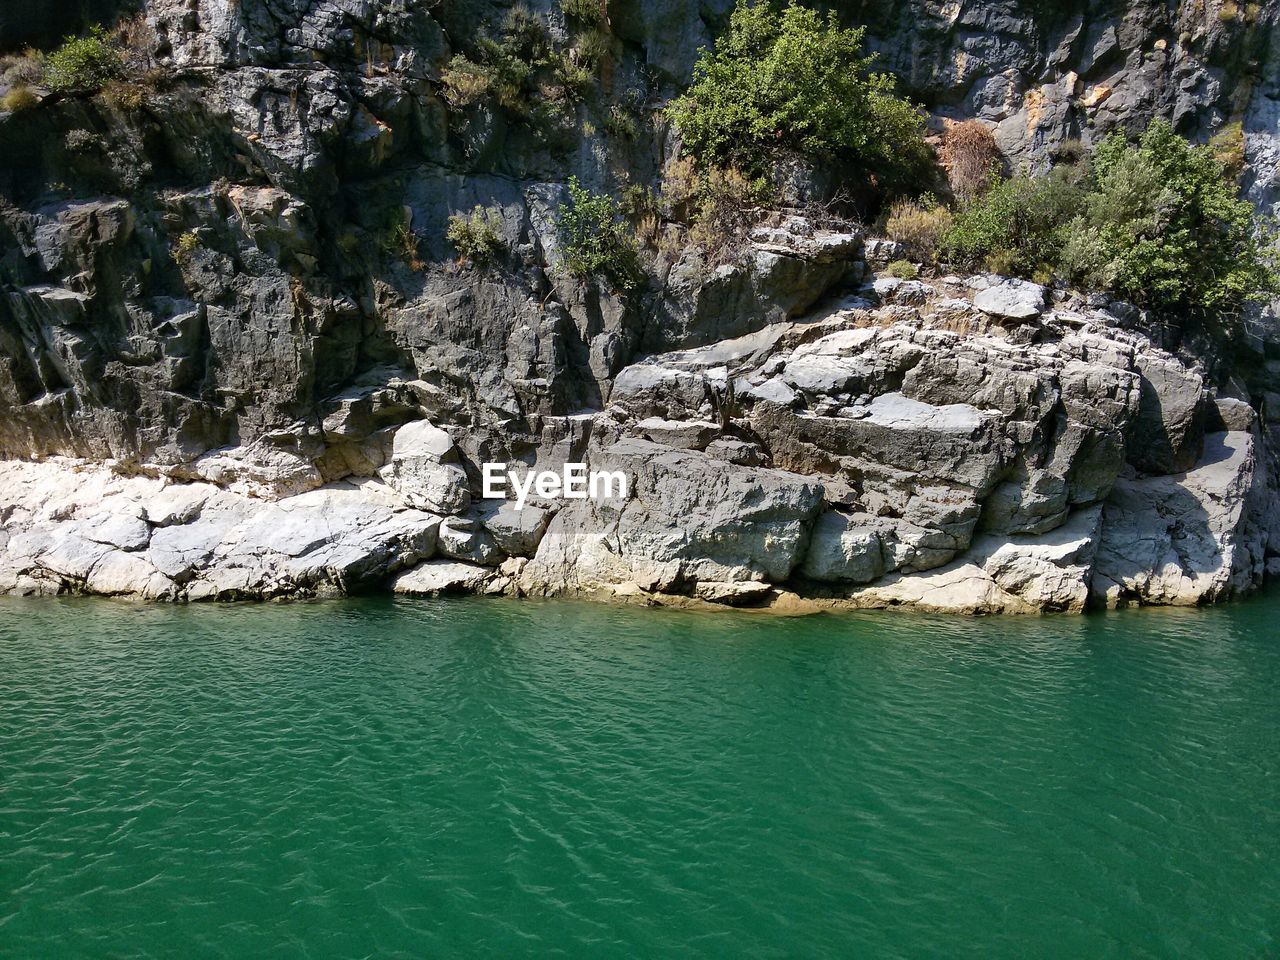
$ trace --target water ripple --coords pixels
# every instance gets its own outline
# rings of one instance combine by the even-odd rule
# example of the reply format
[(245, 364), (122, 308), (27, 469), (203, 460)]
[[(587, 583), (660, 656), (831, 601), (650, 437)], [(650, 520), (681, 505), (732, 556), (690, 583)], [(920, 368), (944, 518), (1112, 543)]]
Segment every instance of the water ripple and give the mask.
[(1273, 630), (1280, 597), (1225, 608), (1070, 618), (970, 620), (877, 614), (786, 619), (734, 613), (713, 616), (562, 603), (361, 601), (186, 609), (77, 600), (0, 603), (0, 957), (403, 957), (446, 956), (637, 957), (1255, 957), (1276, 955), (1280, 936), (1279, 640)]

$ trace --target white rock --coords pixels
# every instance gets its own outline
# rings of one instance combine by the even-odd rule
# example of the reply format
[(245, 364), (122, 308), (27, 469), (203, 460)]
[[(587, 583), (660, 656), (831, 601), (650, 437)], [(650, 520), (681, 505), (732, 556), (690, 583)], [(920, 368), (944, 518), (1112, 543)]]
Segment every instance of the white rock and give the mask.
[(392, 444), (391, 461), (379, 472), (383, 479), (402, 496), (405, 502), (415, 508), (443, 514), (459, 513), (469, 508), (471, 497), (466, 472), (458, 462), (459, 457), (450, 435), (424, 420), (407, 423), (395, 432)]
[(472, 593), (481, 591), (489, 580), (496, 575), (492, 569), (468, 563), (448, 560), (436, 560), (423, 563), (398, 575), (392, 583), (394, 593), (406, 595), (429, 596), (451, 593)]
[(1018, 279), (1002, 278), (999, 282), (980, 290), (974, 297), (974, 305), (987, 314), (1002, 319), (1018, 321), (1025, 321), (1039, 316), (1046, 308), (1046, 289), (1041, 285)]
[(1254, 484), (1256, 465), (1252, 436), (1242, 431), (1207, 435), (1204, 456), (1194, 469), (1182, 475), (1119, 480), (1105, 505), (1102, 536), (1093, 583), (1094, 601), (1112, 607), (1128, 603), (1193, 605), (1243, 591), (1255, 582), (1263, 564), (1261, 546), (1250, 541), (1245, 509)]

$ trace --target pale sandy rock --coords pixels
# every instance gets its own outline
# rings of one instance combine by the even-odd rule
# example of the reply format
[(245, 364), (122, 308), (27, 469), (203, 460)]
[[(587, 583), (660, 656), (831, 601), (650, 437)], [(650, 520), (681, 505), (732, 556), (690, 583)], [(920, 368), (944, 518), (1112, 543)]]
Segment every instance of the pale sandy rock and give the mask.
[(1042, 285), (1011, 278), (1001, 278), (997, 282), (977, 292), (973, 299), (974, 305), (983, 312), (1004, 321), (1026, 322), (1039, 316), (1046, 308), (1046, 290)]
[(392, 591), (398, 594), (417, 596), (432, 596), (454, 593), (472, 593), (481, 591), (496, 574), (491, 568), (453, 560), (432, 560), (418, 565), (398, 575), (392, 583)]
[(471, 498), (467, 475), (459, 460), (459, 454), (449, 434), (422, 419), (406, 424), (395, 431), (390, 462), (379, 472), (383, 479), (402, 496), (407, 504), (416, 508), (444, 514), (461, 513), (469, 507)]
[(1249, 542), (1245, 511), (1254, 485), (1257, 466), (1253, 436), (1245, 432), (1215, 433), (1205, 437), (1205, 454), (1195, 468), (1181, 475), (1119, 480), (1105, 506), (1102, 535), (1092, 586), (1095, 602), (1112, 607), (1128, 603), (1192, 605), (1240, 592), (1255, 582), (1254, 564), (1261, 565), (1261, 545)]
[(701, 420), (684, 421), (668, 420), (656, 417), (651, 417), (640, 421), (635, 428), (636, 432), (651, 441), (680, 449), (704, 449), (721, 431), (718, 424)]
[(898, 305), (919, 306), (928, 301), (934, 292), (932, 287), (922, 282), (914, 280), (905, 280), (894, 277), (880, 277), (874, 281), (874, 290), (881, 302), (888, 305)]
[(499, 548), (510, 557), (530, 557), (535, 553), (553, 515), (551, 511), (528, 505), (519, 510), (514, 503), (504, 501), (496, 509), (492, 509), (484, 515), (483, 525)]
[(243, 495), (265, 499), (274, 499), (297, 494), (321, 485), (324, 479), (311, 460), (293, 451), (262, 441), (250, 445), (216, 450), (197, 459), (190, 468), (196, 476), (229, 491)]
[(504, 558), (504, 554), (497, 544), (493, 535), (475, 520), (455, 517), (448, 517), (440, 524), (438, 532), (438, 551), (445, 556), (483, 566), (497, 566)]
[(813, 580), (858, 583), (863, 583), (877, 579), (885, 573), (885, 561), (880, 534), (880, 525), (874, 518), (864, 515), (848, 515), (834, 511), (827, 511), (819, 517), (812, 532), (804, 561), (800, 569), (801, 575)]

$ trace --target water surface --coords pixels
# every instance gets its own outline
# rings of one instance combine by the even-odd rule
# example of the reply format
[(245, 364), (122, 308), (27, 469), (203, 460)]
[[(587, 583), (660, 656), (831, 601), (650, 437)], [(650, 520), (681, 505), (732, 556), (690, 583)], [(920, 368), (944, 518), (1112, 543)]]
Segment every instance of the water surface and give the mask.
[(797, 618), (630, 609), (571, 603), (375, 600), (183, 609), (83, 600), (0, 601), (0, 957), (1090, 957), (1272, 957), (1280, 950), (1280, 596), (1222, 608), (1080, 617), (967, 619), (878, 614)]

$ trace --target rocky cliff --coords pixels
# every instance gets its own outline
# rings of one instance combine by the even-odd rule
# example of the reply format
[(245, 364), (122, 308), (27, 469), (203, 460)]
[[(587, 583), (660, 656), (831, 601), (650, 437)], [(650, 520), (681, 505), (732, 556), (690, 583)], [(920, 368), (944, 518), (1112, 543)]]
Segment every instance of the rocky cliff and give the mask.
[[(153, 70), (139, 99), (58, 94), (0, 120), (0, 541), (0, 589), (27, 593), (72, 590), (178, 599), (313, 595), (364, 589), (572, 592), (754, 604), (801, 596), (812, 603), (1016, 611), (1219, 599), (1254, 587), (1277, 560), (1275, 439), (1265, 416), (1280, 373), (1266, 316), (1229, 352), (1106, 300), (984, 276), (908, 282), (876, 276), (884, 245), (802, 203), (764, 218), (739, 256), (719, 264), (683, 242), (661, 243), (646, 259), (646, 284), (630, 295), (568, 276), (554, 226), (570, 173), (603, 190), (651, 184), (676, 146), (656, 115), (727, 18), (728, 4), (608, 3), (606, 63), (589, 91), (533, 122), (487, 103), (452, 108), (442, 97), (441, 66), (503, 20), (502, 4), (341, 0), (153, 0), (145, 5)], [(1280, 197), (1280, 33), (1275, 5), (1080, 3), (836, 4), (848, 22), (865, 22), (884, 63), (942, 124), (973, 116), (991, 125), (1011, 166), (1039, 164), (1066, 143), (1165, 115), (1192, 138), (1243, 123), (1249, 196), (1264, 209)], [(628, 474), (625, 502), (542, 502), (524, 512), (479, 498), (482, 461), (551, 467), (573, 460)], [(458, 262), (444, 236), (446, 217), (479, 204), (498, 209), (504, 253), (483, 269)], [(572, 29), (558, 7), (537, 8), (556, 44)]]

